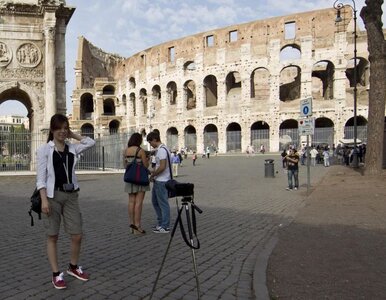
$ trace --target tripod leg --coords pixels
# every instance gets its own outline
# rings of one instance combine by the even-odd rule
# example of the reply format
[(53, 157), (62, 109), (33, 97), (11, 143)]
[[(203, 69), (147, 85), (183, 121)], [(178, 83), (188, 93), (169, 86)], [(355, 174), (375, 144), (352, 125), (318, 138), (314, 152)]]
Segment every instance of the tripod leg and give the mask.
[(178, 223), (179, 222), (181, 218), (181, 214), (183, 209), (183, 205), (178, 211), (178, 215), (173, 227), (169, 241), (168, 245), (165, 252), (164, 256), (162, 260), (161, 265), (157, 274), (156, 280), (155, 280), (151, 294), (149, 300), (151, 300), (155, 291), (160, 275), (164, 264), (169, 250), (170, 246), (176, 230)]
[[(200, 289), (198, 276), (197, 265), (196, 261), (195, 252), (193, 248), (191, 247), (192, 254), (192, 258), (193, 266), (196, 282), (198, 299), (200, 299)], [(190, 242), (191, 246), (194, 246), (193, 233), (191, 221), (189, 211), (189, 207), (190, 206), (186, 205), (185, 209), (187, 221), (189, 237)]]

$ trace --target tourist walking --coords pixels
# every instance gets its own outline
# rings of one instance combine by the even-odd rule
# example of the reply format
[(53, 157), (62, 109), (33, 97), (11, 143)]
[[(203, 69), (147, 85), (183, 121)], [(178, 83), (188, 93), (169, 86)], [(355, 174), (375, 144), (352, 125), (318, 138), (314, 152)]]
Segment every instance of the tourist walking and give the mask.
[(195, 166), (197, 158), (197, 156), (196, 152), (193, 152), (192, 158), (193, 164), (193, 166)]
[[(125, 181), (124, 190), (128, 195), (128, 213), (131, 231), (134, 234), (138, 235), (142, 235), (146, 233), (142, 228), (141, 224), (141, 220), (143, 201), (145, 196), (145, 192), (151, 190), (149, 185), (144, 186), (126, 182)], [(138, 164), (143, 164), (144, 168), (149, 168), (149, 160), (144, 149), (140, 148), (143, 141), (142, 135), (139, 133), (133, 133), (128, 142), (127, 147), (124, 152), (124, 159), (125, 167), (134, 160), (136, 160)]]
[[(64, 273), (60, 271), (58, 264), (58, 257), (57, 244), (62, 218), (65, 232), (71, 236), (71, 242), (70, 259), (67, 274), (83, 281), (89, 280), (89, 275), (83, 271), (82, 267), (78, 266), (78, 262), (80, 254), (82, 237), (82, 219), (78, 201), (79, 187), (75, 171), (75, 167), (78, 155), (84, 151), (94, 146), (95, 141), (89, 137), (82, 136), (71, 131), (69, 126), (69, 122), (67, 117), (61, 114), (54, 114), (51, 119), (48, 139), (46, 144), (40, 146), (37, 150), (37, 171), (36, 188), (40, 191), (41, 201), (42, 216), (47, 238), (47, 255), (52, 271), (52, 284), (57, 289), (64, 289), (67, 287), (64, 279)], [(66, 139), (73, 139), (79, 141), (79, 143), (71, 143)]]
[(297, 190), (299, 187), (298, 172), (298, 168), (299, 156), (295, 149), (289, 149), (288, 154), (286, 157), (287, 166), (288, 182), (288, 186), (286, 189), (290, 191), (295, 190)]
[(318, 152), (313, 146), (311, 150), (310, 149), (311, 164), (312, 166), (316, 166), (316, 158), (318, 154)]
[(178, 177), (178, 169), (181, 162), (179, 154), (175, 151), (174, 150), (171, 156), (171, 160), (172, 166), (173, 177)]
[(150, 144), (156, 151), (156, 167), (151, 173), (150, 179), (153, 183), (152, 196), (152, 202), (157, 218), (157, 223), (153, 231), (155, 233), (169, 233), (170, 217), (170, 208), (168, 200), (168, 192), (166, 188), (166, 182), (171, 179), (170, 153), (166, 146), (160, 141), (160, 137), (158, 132), (152, 131), (147, 136), (147, 140)]
[(328, 148), (326, 147), (323, 152), (322, 154), (323, 156), (324, 161), (324, 165), (325, 167), (329, 167), (330, 165), (330, 156)]

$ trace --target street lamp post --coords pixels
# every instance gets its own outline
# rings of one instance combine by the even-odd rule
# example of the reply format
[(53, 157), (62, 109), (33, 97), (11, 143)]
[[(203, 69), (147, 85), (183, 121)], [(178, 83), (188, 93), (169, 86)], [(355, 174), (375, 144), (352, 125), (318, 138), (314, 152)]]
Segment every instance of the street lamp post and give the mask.
[[(354, 82), (354, 88), (353, 92), (354, 102), (354, 144), (352, 166), (357, 169), (358, 165), (358, 160), (357, 137), (357, 13), (355, 1), (351, 0), (354, 5), (345, 4), (350, 7), (353, 11), (354, 17), (353, 16), (354, 22), (354, 72), (353, 76)], [(337, 16), (335, 22), (341, 22), (342, 20), (341, 13), (341, 9), (345, 6), (340, 0), (336, 0), (332, 6), (337, 10)]]

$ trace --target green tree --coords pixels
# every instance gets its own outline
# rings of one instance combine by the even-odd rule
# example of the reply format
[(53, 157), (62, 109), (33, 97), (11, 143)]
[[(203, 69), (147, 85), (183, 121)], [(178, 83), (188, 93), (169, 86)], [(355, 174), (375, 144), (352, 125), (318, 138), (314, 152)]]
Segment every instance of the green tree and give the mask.
[(28, 154), (29, 152), (29, 134), (27, 130), (25, 129), (24, 125), (20, 125), (22, 126), (16, 126), (18, 127), (13, 126), (10, 128), (10, 132), (8, 136), (7, 142), (9, 154), (10, 155), (12, 156), (16, 154)]

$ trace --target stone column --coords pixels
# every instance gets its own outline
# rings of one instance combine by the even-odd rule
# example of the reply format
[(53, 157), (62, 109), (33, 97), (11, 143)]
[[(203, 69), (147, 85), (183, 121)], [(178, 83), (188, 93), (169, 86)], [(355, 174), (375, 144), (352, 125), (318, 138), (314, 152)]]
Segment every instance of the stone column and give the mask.
[(56, 43), (55, 48), (56, 54), (55, 52), (56, 57), (55, 62), (56, 60), (56, 94), (57, 112), (62, 113), (66, 113), (66, 89), (65, 66), (65, 40), (66, 28), (65, 19), (58, 19), (57, 22), (58, 23), (56, 33), (56, 37), (55, 41)]
[(56, 93), (56, 74), (55, 51), (55, 40), (56, 32), (55, 27), (56, 21), (55, 12), (46, 11), (44, 17), (44, 28), (43, 28), (45, 44), (45, 109), (45, 122), (49, 122), (52, 115), (53, 115), (57, 112)]
[(226, 105), (226, 100), (227, 96), (226, 89), (226, 84), (225, 80), (219, 80), (221, 81), (217, 81), (217, 107), (222, 108), (224, 108)]

